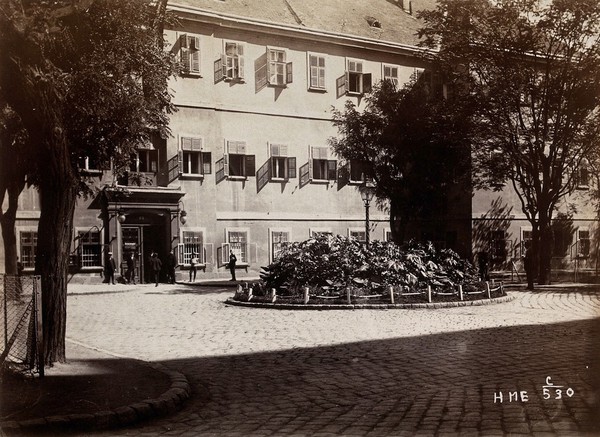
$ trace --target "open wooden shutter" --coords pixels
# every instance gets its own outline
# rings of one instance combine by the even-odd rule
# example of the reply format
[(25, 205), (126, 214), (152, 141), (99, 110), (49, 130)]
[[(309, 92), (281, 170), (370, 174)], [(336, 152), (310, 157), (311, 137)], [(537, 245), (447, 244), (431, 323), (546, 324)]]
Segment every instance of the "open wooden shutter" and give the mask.
[(197, 36), (190, 36), (189, 39), (189, 48), (198, 51), (200, 50), (200, 38)]
[(214, 82), (215, 84), (223, 80), (225, 76), (224, 71), (224, 60), (223, 62), (224, 55), (222, 55), (221, 58), (214, 61)]
[(170, 158), (167, 162), (168, 183), (170, 183), (177, 179), (181, 175), (182, 171), (182, 152), (179, 150), (178, 154)]
[(365, 93), (370, 93), (372, 89), (372, 74), (370, 73), (366, 73), (368, 74), (363, 74), (363, 88), (362, 92)]
[(189, 52), (190, 60), (190, 64), (189, 68), (190, 72), (199, 74), (200, 72), (200, 52), (196, 50), (194, 50)]
[(182, 71), (186, 73), (188, 73), (190, 68), (190, 53), (188, 49), (183, 47), (180, 51), (180, 62), (182, 65)]
[(347, 80), (346, 75), (343, 75), (336, 79), (336, 97), (339, 98), (346, 94), (347, 86)]
[(188, 38), (187, 34), (182, 34), (179, 36), (180, 48), (189, 48)]
[(286, 65), (286, 84), (289, 84), (293, 82), (293, 73), (292, 62), (288, 62)]
[(244, 165), (245, 169), (245, 176), (255, 176), (256, 172), (255, 159), (255, 155), (245, 155), (245, 160)]
[(244, 44), (238, 44), (237, 46), (238, 58), (237, 57), (238, 63), (238, 78), (242, 80), (243, 80), (245, 76), (244, 73)]
[(287, 159), (288, 171), (287, 175), (288, 179), (295, 178), (296, 178), (296, 158), (294, 157), (288, 157)]
[(310, 158), (308, 162), (300, 167), (299, 170), (300, 187), (304, 186), (310, 182), (310, 175), (309, 166)]
[(271, 164), (272, 158), (269, 158), (258, 170), (256, 175), (257, 177), (257, 191), (261, 191), (267, 184), (271, 178)]
[(222, 243), (221, 248), (221, 261), (222, 265), (225, 265), (229, 263), (229, 259), (230, 245), (229, 243)]
[(268, 70), (268, 58), (267, 53), (265, 53), (255, 60), (255, 92), (258, 92), (267, 86)]
[(336, 180), (337, 178), (337, 161), (335, 160), (328, 160), (327, 163), (327, 171), (328, 171), (327, 175), (327, 179), (330, 180)]

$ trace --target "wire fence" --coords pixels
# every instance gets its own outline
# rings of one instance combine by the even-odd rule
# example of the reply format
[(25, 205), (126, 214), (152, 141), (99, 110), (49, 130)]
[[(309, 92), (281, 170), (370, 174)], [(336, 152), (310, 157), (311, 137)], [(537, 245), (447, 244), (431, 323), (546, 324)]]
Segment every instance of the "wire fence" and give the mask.
[(0, 320), (1, 326), (0, 351), (0, 366), (10, 366), (22, 370), (37, 371), (41, 377), (44, 373), (42, 356), (41, 313), (41, 282), (39, 276), (21, 276), (0, 274), (0, 293), (1, 301)]

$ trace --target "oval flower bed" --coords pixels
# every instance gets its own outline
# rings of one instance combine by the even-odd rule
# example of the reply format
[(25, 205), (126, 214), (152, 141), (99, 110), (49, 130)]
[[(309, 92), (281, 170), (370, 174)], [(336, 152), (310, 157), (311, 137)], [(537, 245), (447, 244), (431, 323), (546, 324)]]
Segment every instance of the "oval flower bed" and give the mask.
[(302, 242), (291, 243), (284, 247), (277, 260), (261, 271), (261, 282), (239, 286), (233, 301), (269, 302), (287, 304), (405, 304), (431, 302), (455, 302), (494, 298), (506, 296), (501, 284), (496, 286), (478, 281), (474, 267), (451, 250), (446, 249), (437, 251), (431, 243), (425, 244), (410, 243), (402, 248), (391, 242), (374, 241), (368, 247), (357, 240), (341, 236), (322, 235)]

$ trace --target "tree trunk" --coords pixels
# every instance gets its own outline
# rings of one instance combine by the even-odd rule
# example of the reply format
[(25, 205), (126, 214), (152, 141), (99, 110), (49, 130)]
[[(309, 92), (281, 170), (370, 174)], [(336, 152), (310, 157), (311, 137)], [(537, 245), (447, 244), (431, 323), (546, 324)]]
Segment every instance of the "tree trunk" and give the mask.
[(404, 244), (406, 236), (407, 218), (403, 213), (397, 202), (393, 198), (390, 202), (390, 227), (393, 241), (399, 245)]
[(42, 285), (43, 349), (45, 362), (48, 366), (55, 362), (65, 362), (66, 311), (68, 266), (73, 224), (73, 215), (77, 197), (76, 184), (57, 180), (53, 183), (40, 184), (41, 213), (38, 229), (38, 240), (36, 258), (36, 273), (42, 276)]
[(550, 284), (551, 274), (551, 265), (553, 246), (554, 246), (553, 233), (551, 227), (551, 221), (549, 218), (540, 216), (539, 225), (539, 256), (538, 283), (541, 285), (546, 285)]
[(5, 256), (5, 273), (11, 275), (17, 274), (17, 246), (15, 226), (17, 209), (18, 209), (18, 198), (24, 187), (24, 182), (11, 181), (9, 186), (5, 189), (8, 193), (8, 208), (4, 213), (0, 213), (0, 222), (2, 229), (2, 234)]
[(17, 254), (16, 235), (15, 228), (16, 214), (9, 214), (9, 212), (5, 212), (2, 216), (1, 222), (3, 243), (5, 255), (5, 273), (9, 275), (13, 275), (17, 274)]

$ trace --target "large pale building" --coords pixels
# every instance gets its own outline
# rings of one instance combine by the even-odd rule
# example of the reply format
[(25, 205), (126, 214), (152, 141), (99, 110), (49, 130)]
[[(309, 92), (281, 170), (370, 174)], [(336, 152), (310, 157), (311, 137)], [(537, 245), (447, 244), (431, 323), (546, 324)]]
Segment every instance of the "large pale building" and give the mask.
[[(170, 118), (172, 136), (139, 149), (131, 164), (131, 175), (115, 179), (110, 171), (96, 168), (91, 161), (81, 162), (96, 179), (100, 191), (94, 199), (80, 202), (76, 211), (73, 241), (73, 273), (79, 278), (100, 278), (105, 255), (110, 250), (121, 263), (127, 253), (136, 254), (140, 278), (147, 277), (147, 259), (154, 250), (164, 259), (170, 250), (175, 250), (183, 267), (178, 274), (183, 279), (193, 253), (199, 253), (201, 271), (197, 277), (228, 277), (225, 265), (232, 250), (238, 258), (238, 277), (257, 276), (260, 268), (274, 259), (285, 242), (304, 240), (315, 233), (326, 232), (365, 239), (365, 209), (359, 193), (361, 167), (339, 160), (328, 147), (328, 138), (338, 135), (331, 121), (332, 108), (342, 109), (347, 99), (364, 108), (364, 98), (372, 85), (386, 78), (400, 85), (427, 67), (421, 58), (416, 33), (420, 26), (416, 13), (419, 9), (435, 7), (432, 0), (172, 0), (168, 7), (180, 17), (177, 27), (165, 31), (169, 49), (182, 61), (182, 75), (170, 83), (177, 111)], [(506, 224), (489, 219), (496, 193), (480, 192), (457, 207), (445, 221), (411, 230), (415, 236), (431, 239), (466, 256), (483, 249), (492, 251), (494, 259), (507, 265), (528, 233), (516, 197), (506, 189), (501, 195), (509, 212)], [(33, 268), (38, 212), (35, 192), (29, 190), (22, 195), (17, 223), (18, 252), (27, 269)], [(580, 210), (569, 247), (591, 235), (596, 218), (591, 210)], [(370, 239), (390, 239), (390, 229), (386, 212), (371, 208)]]

